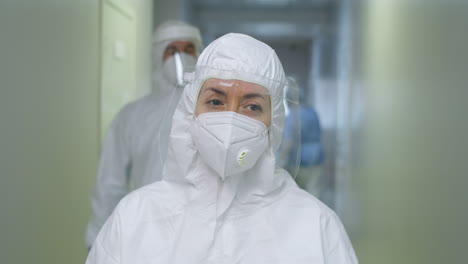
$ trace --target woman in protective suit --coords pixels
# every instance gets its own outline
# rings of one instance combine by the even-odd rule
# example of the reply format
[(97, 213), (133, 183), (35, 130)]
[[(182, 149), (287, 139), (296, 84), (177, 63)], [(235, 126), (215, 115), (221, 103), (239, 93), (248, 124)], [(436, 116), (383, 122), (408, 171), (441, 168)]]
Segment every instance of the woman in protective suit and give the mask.
[(200, 56), (195, 71), (187, 76), (188, 82), (173, 117), (167, 157), (162, 176), (163, 180), (134, 191), (121, 201), (102, 229), (87, 259), (87, 263), (175, 263), (179, 264), (194, 263), (282, 263), (286, 264), (309, 263), (358, 263), (355, 254), (343, 227), (336, 214), (314, 197), (297, 187), (291, 176), (285, 170), (276, 167), (275, 155), (281, 140), (284, 120), (283, 91), (285, 84), (285, 75), (281, 64), (273, 49), (265, 44), (246, 35), (230, 33), (211, 43)]

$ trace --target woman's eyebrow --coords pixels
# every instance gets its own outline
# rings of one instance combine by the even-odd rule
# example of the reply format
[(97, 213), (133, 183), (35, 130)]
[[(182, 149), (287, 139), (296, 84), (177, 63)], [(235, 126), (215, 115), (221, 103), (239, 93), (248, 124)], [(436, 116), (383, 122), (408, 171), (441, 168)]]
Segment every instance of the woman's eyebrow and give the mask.
[(250, 94), (246, 94), (242, 96), (243, 99), (247, 99), (258, 98), (265, 100), (266, 100), (266, 99), (265, 95), (263, 95), (259, 93), (248, 93)]
[(208, 88), (207, 88), (203, 91), (204, 93), (208, 91), (212, 91), (220, 95), (225, 96), (226, 96), (226, 93), (223, 91), (219, 89), (211, 87), (210, 87)]

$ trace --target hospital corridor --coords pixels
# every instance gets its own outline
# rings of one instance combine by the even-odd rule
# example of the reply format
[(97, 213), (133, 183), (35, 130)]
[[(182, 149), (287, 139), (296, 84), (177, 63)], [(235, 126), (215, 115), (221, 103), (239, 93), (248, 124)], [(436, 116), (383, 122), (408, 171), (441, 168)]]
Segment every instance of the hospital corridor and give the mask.
[(26, 0), (0, 0), (0, 264), (98, 263), (266, 263), (457, 264), (468, 263), (468, 0)]

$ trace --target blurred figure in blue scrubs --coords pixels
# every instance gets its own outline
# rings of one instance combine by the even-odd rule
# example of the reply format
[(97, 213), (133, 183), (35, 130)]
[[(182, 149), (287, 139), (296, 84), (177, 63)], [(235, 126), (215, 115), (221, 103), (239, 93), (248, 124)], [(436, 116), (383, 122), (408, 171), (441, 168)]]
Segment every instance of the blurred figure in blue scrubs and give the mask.
[(324, 182), (321, 176), (321, 168), (325, 157), (322, 143), (321, 142), (321, 130), (320, 121), (317, 113), (314, 108), (305, 102), (305, 97), (302, 92), (300, 98), (301, 99), (299, 108), (290, 108), (291, 113), (286, 116), (285, 122), (284, 141), (294, 141), (295, 130), (294, 124), (297, 123), (294, 119), (298, 114), (293, 112), (298, 110), (300, 121), (301, 130), (300, 139), (300, 144), (290, 143), (288, 153), (285, 158), (286, 159), (284, 167), (293, 174), (297, 166), (296, 165), (298, 151), (300, 155), (299, 164), (299, 169), (297, 170), (296, 181), (299, 186), (316, 197), (320, 199), (321, 192), (324, 187)]

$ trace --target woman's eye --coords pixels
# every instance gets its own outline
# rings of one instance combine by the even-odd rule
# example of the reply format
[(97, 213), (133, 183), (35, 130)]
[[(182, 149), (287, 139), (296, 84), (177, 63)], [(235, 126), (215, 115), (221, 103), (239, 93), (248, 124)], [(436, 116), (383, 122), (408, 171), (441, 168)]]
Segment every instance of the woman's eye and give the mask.
[(262, 108), (260, 105), (250, 104), (252, 105), (248, 105), (248, 109), (251, 111), (255, 111), (262, 112), (263, 109)]
[(212, 100), (208, 101), (208, 104), (213, 105), (217, 105), (215, 106), (219, 105), (222, 105), (222, 102), (219, 100), (213, 99), (215, 100)]

